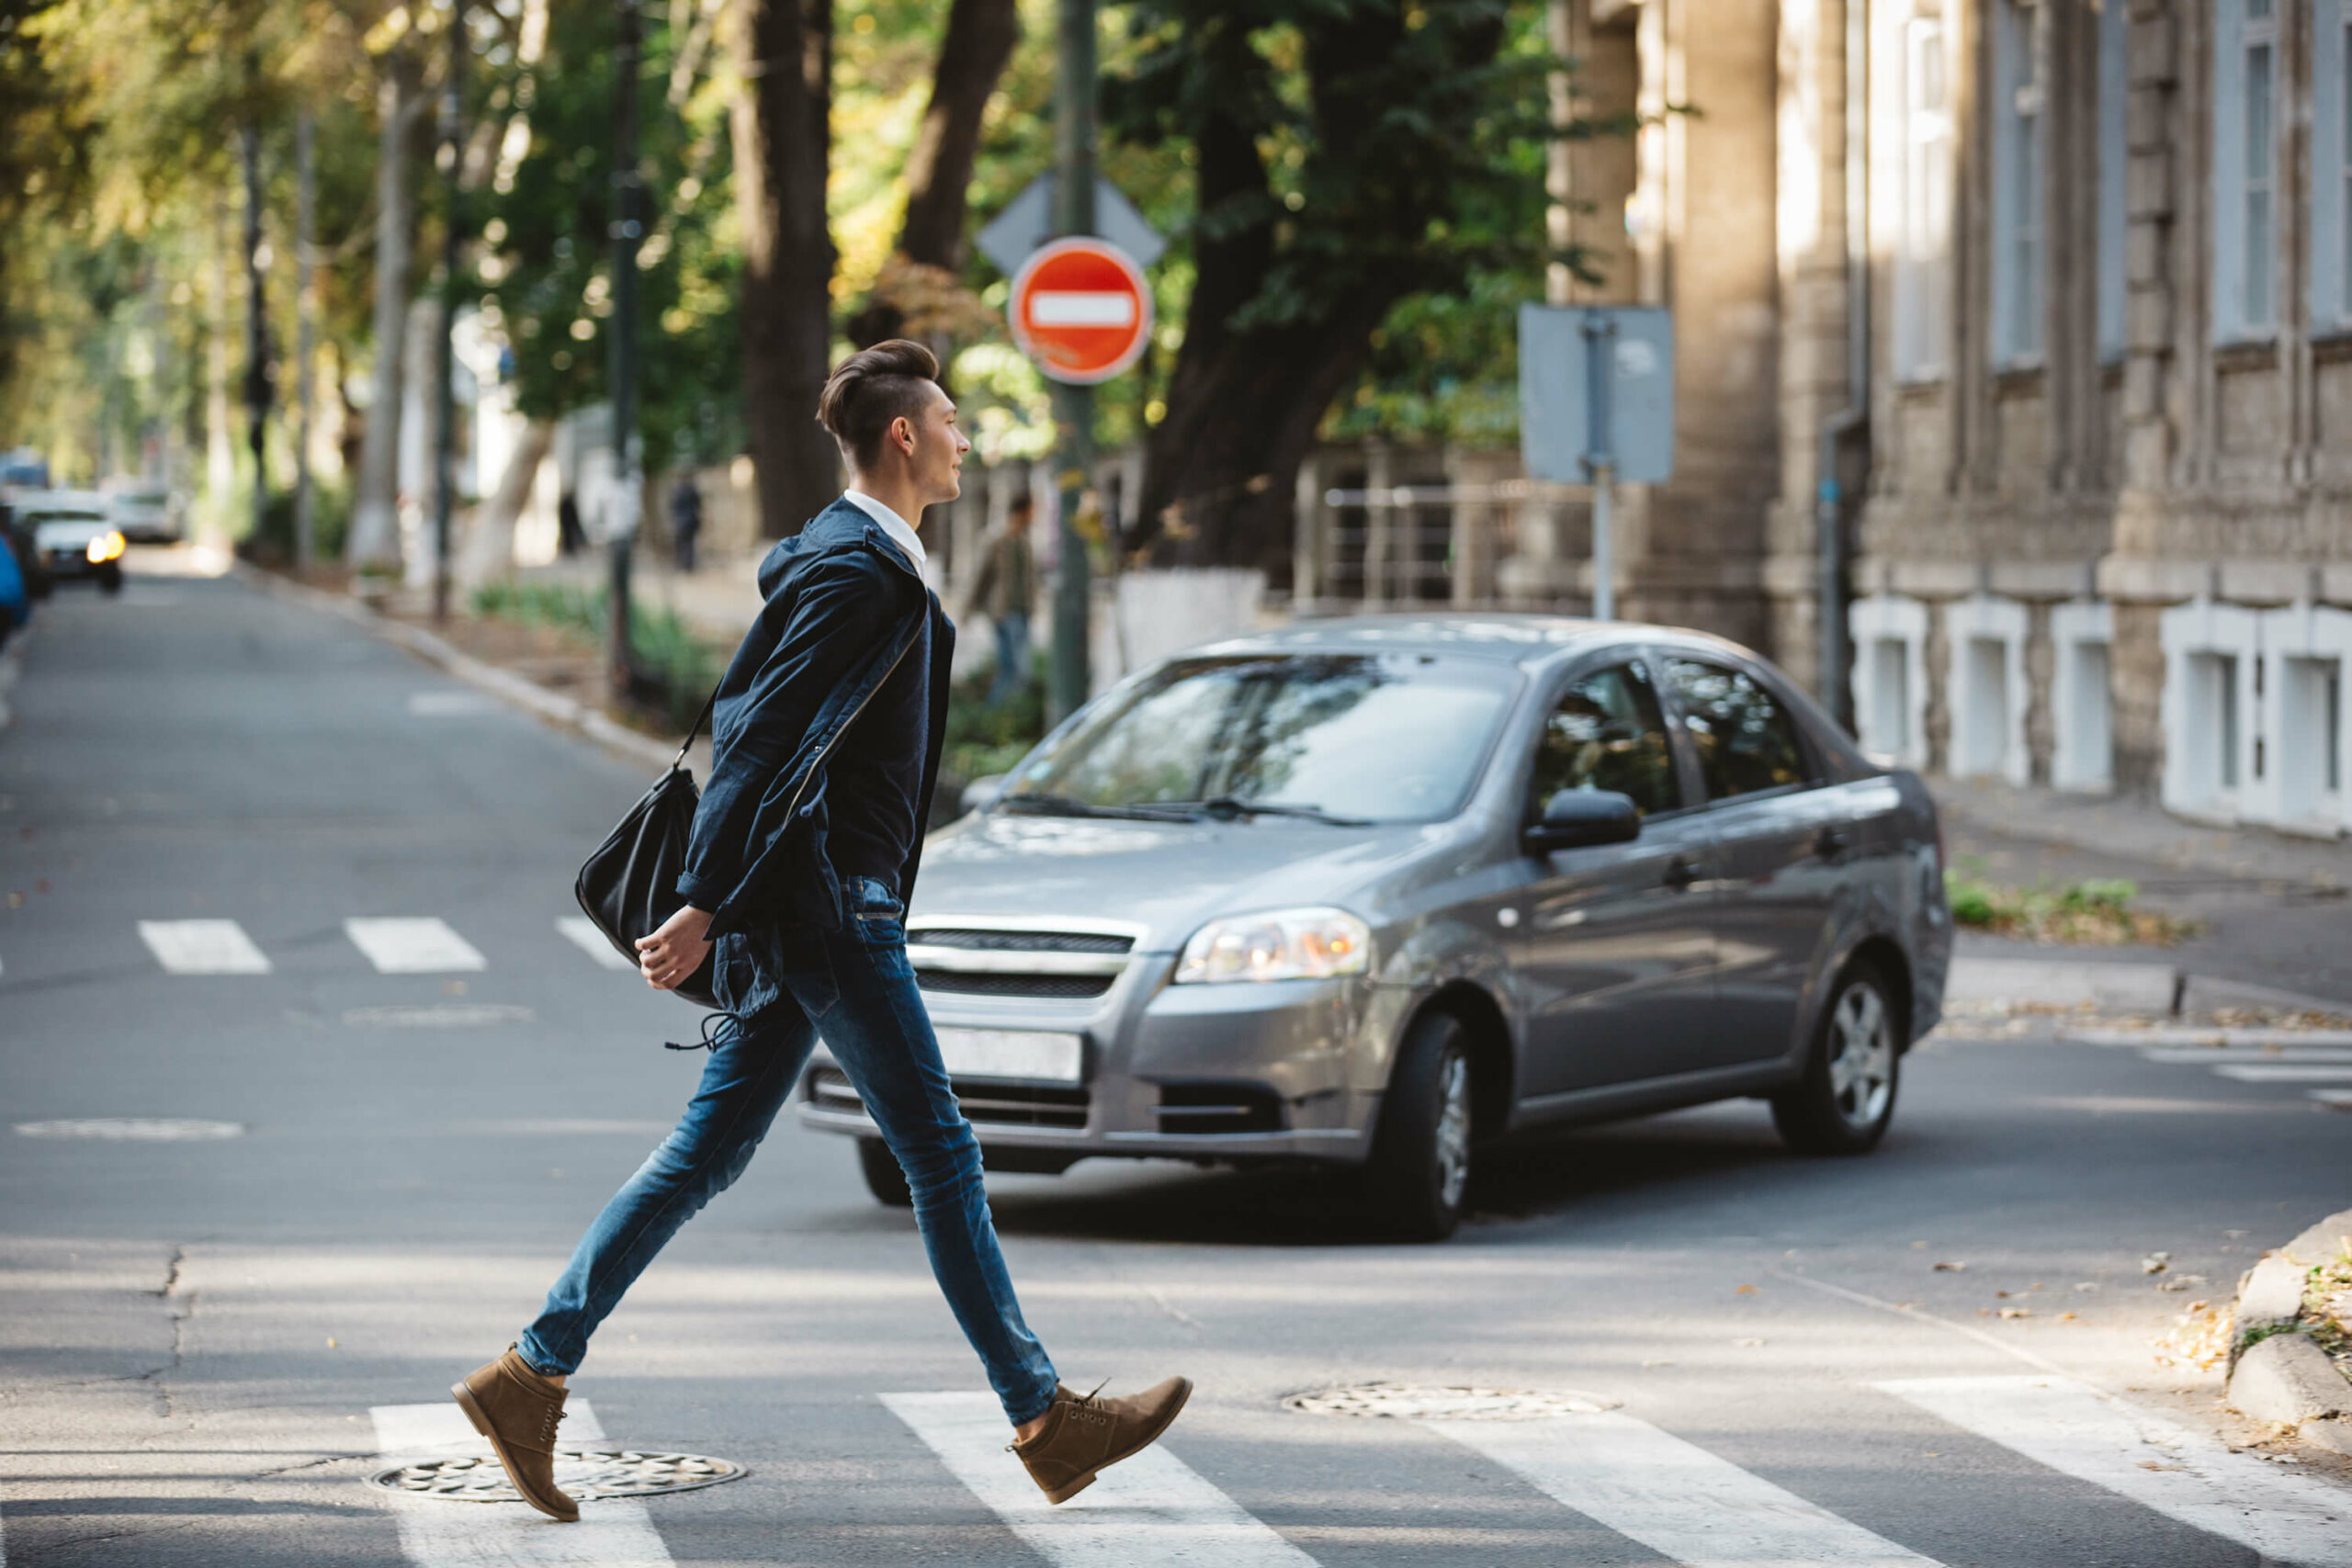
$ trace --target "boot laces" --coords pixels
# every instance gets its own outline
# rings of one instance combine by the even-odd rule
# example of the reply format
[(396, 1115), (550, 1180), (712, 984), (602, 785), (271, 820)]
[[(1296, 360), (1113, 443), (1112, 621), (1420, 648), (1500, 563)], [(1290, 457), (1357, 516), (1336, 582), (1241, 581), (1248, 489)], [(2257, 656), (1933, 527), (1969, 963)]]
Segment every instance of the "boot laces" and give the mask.
[[(1096, 1403), (1097, 1397), (1109, 1382), (1107, 1377), (1085, 1395), (1071, 1395), (1068, 1403), (1088, 1413), (1091, 1417), (1099, 1407)], [(1003, 1452), (1017, 1452), (1021, 1439), (1017, 1438), (1006, 1444)]]

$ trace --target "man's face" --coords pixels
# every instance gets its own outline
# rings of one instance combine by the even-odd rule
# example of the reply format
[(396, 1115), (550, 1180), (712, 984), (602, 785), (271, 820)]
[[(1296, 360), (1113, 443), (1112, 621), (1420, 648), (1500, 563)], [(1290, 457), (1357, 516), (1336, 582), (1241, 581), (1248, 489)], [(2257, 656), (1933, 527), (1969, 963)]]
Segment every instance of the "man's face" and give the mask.
[(933, 383), (924, 408), (908, 421), (914, 446), (910, 457), (913, 477), (927, 505), (954, 500), (960, 495), (960, 465), (971, 445), (957, 425), (956, 406), (944, 390)]

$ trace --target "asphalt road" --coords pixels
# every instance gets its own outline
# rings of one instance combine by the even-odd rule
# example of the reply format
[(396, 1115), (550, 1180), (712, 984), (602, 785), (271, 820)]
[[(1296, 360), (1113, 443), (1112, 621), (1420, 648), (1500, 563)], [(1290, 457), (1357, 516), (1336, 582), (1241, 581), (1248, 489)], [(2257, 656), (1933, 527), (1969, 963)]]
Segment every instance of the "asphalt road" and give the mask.
[[(2226, 1299), (2243, 1268), (2352, 1191), (2352, 1117), (2287, 1084), (2056, 1040), (1930, 1040), (1911, 1056), (1894, 1135), (1864, 1161), (1792, 1159), (1749, 1102), (1636, 1122), (1505, 1151), (1480, 1174), (1476, 1220), (1444, 1247), (1382, 1244), (1321, 1180), (1091, 1162), (1061, 1178), (992, 1178), (999, 1223), (1029, 1314), (1069, 1382), (1129, 1388), (1181, 1370), (1201, 1389), (1160, 1451), (1053, 1515), (1029, 1505), (971, 1399), (984, 1385), (930, 1283), (910, 1219), (867, 1200), (845, 1145), (781, 1123), (747, 1176), (683, 1234), (605, 1328), (575, 1385), (610, 1444), (718, 1455), (749, 1468), (741, 1482), (547, 1524), (519, 1506), (387, 1497), (364, 1478), (447, 1434), (447, 1385), (514, 1337), (591, 1213), (661, 1135), (695, 1078), (692, 1011), (601, 965), (560, 930), (578, 859), (646, 784), (642, 770), (495, 705), (341, 621), (225, 581), (138, 579), (118, 602), (61, 592), (28, 650), (0, 767), (0, 1563), (57, 1565), (1111, 1563), (1518, 1565), (1776, 1562), (2154, 1568), (2352, 1562), (2352, 1471), (2233, 1452), (2216, 1374), (2158, 1366), (2148, 1345), (2193, 1301)], [(1285, 1411), (1286, 1393), (1377, 1382), (1549, 1392), (1607, 1406), (1520, 1422), (1374, 1419)], [(166, 1140), (67, 1135), (123, 1117), (228, 1123), (236, 1136)]]

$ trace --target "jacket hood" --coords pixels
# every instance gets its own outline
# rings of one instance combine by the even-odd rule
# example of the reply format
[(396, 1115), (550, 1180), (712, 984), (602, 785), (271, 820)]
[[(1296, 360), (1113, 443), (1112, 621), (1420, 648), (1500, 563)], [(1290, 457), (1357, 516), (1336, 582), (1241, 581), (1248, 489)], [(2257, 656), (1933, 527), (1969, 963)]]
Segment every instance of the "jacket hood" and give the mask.
[(930, 920), (953, 916), (1119, 919), (1148, 927), (1136, 951), (1175, 952), (1202, 923), (1219, 916), (1314, 904), (1349, 905), (1350, 896), (1460, 830), (1458, 822), (1351, 829), (1283, 818), (1161, 822), (989, 813), (970, 815), (928, 839), (910, 916)]
[(763, 600), (772, 599), (785, 576), (797, 563), (830, 550), (865, 547), (923, 586), (920, 571), (866, 512), (845, 499), (837, 499), (807, 523), (797, 534), (779, 541), (762, 560), (756, 578)]

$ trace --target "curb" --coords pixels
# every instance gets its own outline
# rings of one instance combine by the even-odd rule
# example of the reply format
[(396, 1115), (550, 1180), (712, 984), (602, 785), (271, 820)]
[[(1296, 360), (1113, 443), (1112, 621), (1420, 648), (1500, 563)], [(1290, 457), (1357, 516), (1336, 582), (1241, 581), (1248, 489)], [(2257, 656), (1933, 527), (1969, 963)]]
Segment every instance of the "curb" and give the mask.
[(2341, 1256), (2352, 1256), (2352, 1208), (2322, 1220), (2266, 1257), (2241, 1280), (2233, 1328), (2233, 1345), (2227, 1390), (2228, 1406), (2248, 1418), (2292, 1430), (2299, 1441), (2352, 1458), (2352, 1382), (2303, 1325), (2304, 1289), (2314, 1269)]
[(675, 748), (628, 729), (594, 706), (539, 686), (522, 677), (465, 653), (430, 631), (379, 615), (345, 596), (298, 583), (238, 560), (231, 562), (231, 576), (251, 588), (346, 620), (440, 668), (451, 675), (556, 726), (584, 737), (629, 760), (665, 768), (675, 755)]

